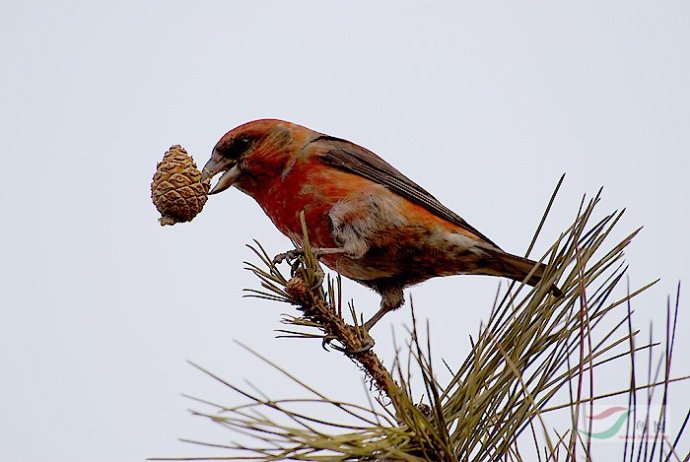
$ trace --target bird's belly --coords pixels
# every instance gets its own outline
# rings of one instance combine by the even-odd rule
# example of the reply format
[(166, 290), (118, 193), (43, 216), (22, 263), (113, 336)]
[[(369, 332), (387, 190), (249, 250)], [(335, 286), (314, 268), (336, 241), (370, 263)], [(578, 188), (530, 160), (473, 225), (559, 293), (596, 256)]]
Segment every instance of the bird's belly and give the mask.
[(373, 246), (360, 258), (352, 258), (346, 255), (330, 255), (322, 259), (325, 264), (345, 277), (363, 282), (384, 279), (393, 279), (405, 286), (422, 282), (433, 277), (472, 273), (480, 263), (482, 253), (476, 242), (465, 236), (448, 230), (407, 229), (398, 231), (384, 239), (386, 244), (382, 246)]

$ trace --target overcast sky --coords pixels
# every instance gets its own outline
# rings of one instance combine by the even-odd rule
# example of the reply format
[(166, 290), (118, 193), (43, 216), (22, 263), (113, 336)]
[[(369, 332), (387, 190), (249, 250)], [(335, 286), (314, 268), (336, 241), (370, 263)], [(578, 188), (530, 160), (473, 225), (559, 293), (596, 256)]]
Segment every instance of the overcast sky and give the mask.
[[(690, 284), (690, 185), (690, 5), (687, 1), (455, 2), (264, 2), (99, 2), (1, 1), (0, 6), (0, 298), (0, 461), (135, 461), (152, 456), (180, 456), (210, 452), (177, 441), (178, 436), (225, 443), (232, 436), (185, 411), (194, 404), (179, 395), (183, 392), (233, 405), (241, 401), (184, 363), (188, 358), (233, 381), (251, 380), (269, 393), (289, 394), (291, 388), (233, 343), (233, 338), (244, 342), (331, 395), (364, 403), (360, 372), (339, 354), (323, 352), (314, 342), (274, 339), (280, 315), (290, 307), (242, 298), (242, 289), (258, 285), (241, 262), (253, 257), (244, 245), (257, 238), (274, 254), (290, 247), (252, 199), (234, 190), (212, 197), (201, 215), (191, 224), (161, 228), (148, 194), (155, 165), (169, 145), (180, 143), (203, 165), (219, 137), (238, 124), (263, 116), (286, 119), (369, 147), (427, 189), (506, 250), (523, 254), (559, 175), (568, 174), (537, 250), (540, 254), (573, 217), (582, 194), (604, 189), (601, 213), (628, 207), (616, 238), (640, 226), (645, 228), (626, 253), (633, 288), (660, 276), (661, 282), (638, 299), (636, 318), (646, 337), (651, 320), (657, 337), (662, 331), (666, 299), (680, 279)], [(431, 281), (411, 289), (419, 319), (430, 319), (436, 353), (454, 363), (468, 354), (470, 336), (488, 316), (498, 279), (455, 276)], [(675, 369), (677, 376), (690, 372), (690, 303), (682, 303)], [(403, 337), (409, 306), (382, 320), (375, 334), (382, 357), (392, 358), (391, 326)], [(379, 296), (348, 281), (345, 294), (370, 315)], [(676, 386), (672, 422), (678, 427), (689, 405), (689, 387)], [(618, 380), (602, 387), (608, 391), (626, 386), (624, 366)]]

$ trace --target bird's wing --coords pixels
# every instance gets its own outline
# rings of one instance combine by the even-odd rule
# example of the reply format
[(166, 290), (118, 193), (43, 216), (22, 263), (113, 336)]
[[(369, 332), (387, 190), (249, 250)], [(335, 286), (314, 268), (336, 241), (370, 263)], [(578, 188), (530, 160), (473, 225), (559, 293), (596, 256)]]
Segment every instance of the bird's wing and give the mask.
[(372, 152), (345, 140), (325, 135), (321, 135), (311, 142), (327, 141), (329, 147), (319, 154), (320, 159), (328, 165), (360, 176), (377, 183), (383, 185), (393, 192), (406, 199), (421, 206), (436, 215), (472, 233), (498, 248), (498, 246), (472, 226), (467, 223), (464, 219), (445, 206), (427, 191), (408, 178), (384, 160)]

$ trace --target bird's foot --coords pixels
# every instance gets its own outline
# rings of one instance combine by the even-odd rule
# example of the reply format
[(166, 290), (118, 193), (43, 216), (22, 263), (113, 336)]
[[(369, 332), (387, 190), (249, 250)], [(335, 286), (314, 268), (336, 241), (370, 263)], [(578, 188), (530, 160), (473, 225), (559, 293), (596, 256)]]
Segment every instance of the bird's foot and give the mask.
[(375, 345), (375, 340), (369, 334), (369, 332), (366, 326), (359, 326), (355, 325), (355, 326), (351, 328), (361, 346), (345, 351), (346, 354), (350, 356), (358, 355), (366, 353), (372, 349)]
[(349, 356), (355, 356), (369, 352), (375, 345), (374, 339), (367, 335), (363, 340), (363, 344), (361, 347), (350, 349), (332, 344), (330, 343), (337, 338), (330, 336), (324, 337), (322, 344), (323, 349), (327, 349), (328, 346)]
[(301, 249), (293, 249), (286, 252), (278, 254), (274, 257), (273, 262), (276, 265), (283, 263), (285, 261), (290, 264), (294, 261), (300, 257), (304, 255), (304, 251)]
[(325, 335), (322, 339), (322, 348), (327, 351), (329, 346), (337, 349), (338, 348), (330, 344), (333, 340), (337, 340), (337, 337), (332, 335)]
[(367, 334), (366, 338), (365, 343), (362, 347), (352, 350), (345, 350), (344, 353), (350, 356), (354, 356), (366, 353), (370, 351), (375, 345), (374, 339)]
[[(286, 252), (276, 255), (273, 260), (274, 265), (280, 264), (285, 261), (289, 263), (293, 262), (300, 257), (304, 256), (304, 249), (293, 249)], [(313, 255), (318, 259), (326, 255), (330, 255), (341, 254), (345, 253), (345, 250), (340, 248), (324, 248), (316, 247), (312, 249)]]
[(340, 346), (331, 343), (335, 340), (339, 340), (338, 336), (330, 335), (324, 336), (322, 340), (322, 346), (326, 351), (330, 347), (349, 356), (354, 356), (366, 353), (372, 349), (375, 345), (375, 340), (360, 328), (361, 333), (357, 334), (363, 346), (356, 348), (350, 349)]

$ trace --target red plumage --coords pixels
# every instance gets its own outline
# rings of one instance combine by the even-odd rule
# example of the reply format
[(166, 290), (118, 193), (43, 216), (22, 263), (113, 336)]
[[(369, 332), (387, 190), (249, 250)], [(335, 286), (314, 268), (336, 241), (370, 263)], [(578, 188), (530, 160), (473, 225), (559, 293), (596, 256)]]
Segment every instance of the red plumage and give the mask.
[[(272, 119), (264, 119), (247, 123), (230, 131), (220, 139), (202, 173), (205, 180), (224, 172), (211, 193), (217, 193), (234, 186), (254, 198), (280, 231), (297, 242), (301, 241), (300, 212), (304, 212), (312, 244), (323, 250), (322, 261), (332, 269), (379, 292), (382, 296), (380, 311), (364, 326), (370, 328), (387, 312), (403, 304), (403, 289), (433, 277), (460, 274), (476, 274), (502, 276), (518, 281), (523, 281), (536, 286), (543, 276), (545, 265), (507, 253), (422, 188), (372, 152), (347, 141), (329, 136), (289, 122)], [(558, 288), (551, 286), (552, 293), (558, 294)]]

